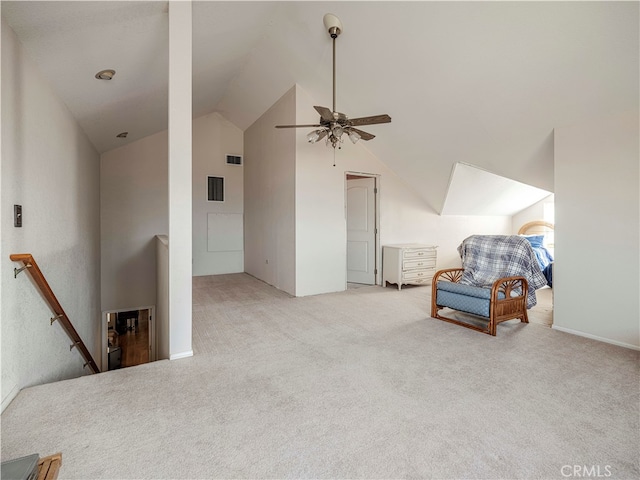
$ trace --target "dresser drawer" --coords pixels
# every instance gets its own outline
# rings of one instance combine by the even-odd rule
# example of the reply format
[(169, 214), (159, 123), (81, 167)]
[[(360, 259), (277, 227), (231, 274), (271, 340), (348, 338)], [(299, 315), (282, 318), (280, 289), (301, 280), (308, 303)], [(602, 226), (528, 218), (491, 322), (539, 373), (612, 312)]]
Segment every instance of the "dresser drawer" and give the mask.
[(419, 258), (417, 259), (408, 259), (403, 261), (403, 270), (419, 269), (430, 268), (435, 268), (436, 264), (436, 258)]
[(435, 271), (431, 270), (417, 270), (413, 271), (409, 271), (403, 272), (402, 278), (405, 280), (415, 282), (413, 281), (419, 280), (430, 281), (435, 273)]
[(429, 258), (435, 258), (436, 254), (435, 250), (417, 249), (408, 249), (403, 251), (403, 258), (406, 259)]

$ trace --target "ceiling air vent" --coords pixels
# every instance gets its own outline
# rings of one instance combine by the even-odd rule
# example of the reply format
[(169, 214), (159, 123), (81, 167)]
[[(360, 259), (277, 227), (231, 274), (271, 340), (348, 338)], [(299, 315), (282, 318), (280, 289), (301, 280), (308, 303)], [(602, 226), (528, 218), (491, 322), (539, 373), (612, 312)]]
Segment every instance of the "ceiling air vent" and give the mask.
[(226, 156), (226, 163), (230, 165), (242, 165), (242, 156), (238, 155), (234, 155), (228, 154)]

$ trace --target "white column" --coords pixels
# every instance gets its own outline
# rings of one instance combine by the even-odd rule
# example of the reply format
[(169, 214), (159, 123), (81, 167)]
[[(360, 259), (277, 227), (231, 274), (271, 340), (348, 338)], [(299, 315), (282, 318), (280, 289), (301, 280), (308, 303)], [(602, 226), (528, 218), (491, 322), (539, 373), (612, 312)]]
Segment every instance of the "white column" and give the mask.
[(192, 345), (192, 6), (190, 1), (169, 1), (169, 90), (168, 139), (169, 239), (169, 284), (170, 360), (193, 356)]

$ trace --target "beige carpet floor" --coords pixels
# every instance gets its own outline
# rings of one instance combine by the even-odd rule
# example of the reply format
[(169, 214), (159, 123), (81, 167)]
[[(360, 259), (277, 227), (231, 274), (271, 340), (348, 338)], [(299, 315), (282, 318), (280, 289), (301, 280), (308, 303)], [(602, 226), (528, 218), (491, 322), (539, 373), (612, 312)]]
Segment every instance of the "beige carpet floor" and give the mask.
[(396, 288), (364, 287), (333, 294), (293, 298), (245, 274), (194, 278), (194, 358), (158, 362), (24, 389), (1, 416), (1, 451), (3, 460), (33, 453), (63, 452), (61, 479), (270, 478), (563, 479), (577, 467), (618, 479), (638, 479), (640, 434), (639, 352), (563, 333), (535, 323), (505, 322), (499, 326), (497, 338), (429, 318), (430, 287)]
[(536, 291), (537, 305), (528, 311), (528, 318), (531, 323), (537, 323), (548, 326), (550, 327), (553, 323), (553, 291), (550, 287), (545, 287)]

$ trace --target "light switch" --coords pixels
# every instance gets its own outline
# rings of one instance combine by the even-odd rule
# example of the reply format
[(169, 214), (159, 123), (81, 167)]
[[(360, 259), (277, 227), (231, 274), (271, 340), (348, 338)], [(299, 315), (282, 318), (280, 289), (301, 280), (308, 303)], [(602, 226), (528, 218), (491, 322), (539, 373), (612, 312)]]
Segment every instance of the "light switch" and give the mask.
[(14, 227), (22, 227), (22, 206), (20, 205), (14, 205)]

